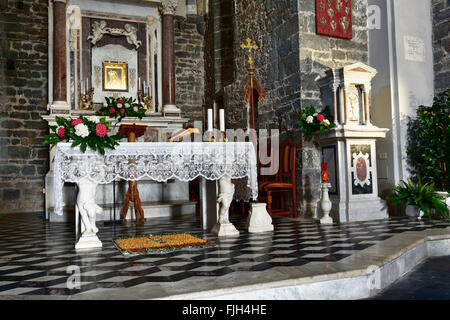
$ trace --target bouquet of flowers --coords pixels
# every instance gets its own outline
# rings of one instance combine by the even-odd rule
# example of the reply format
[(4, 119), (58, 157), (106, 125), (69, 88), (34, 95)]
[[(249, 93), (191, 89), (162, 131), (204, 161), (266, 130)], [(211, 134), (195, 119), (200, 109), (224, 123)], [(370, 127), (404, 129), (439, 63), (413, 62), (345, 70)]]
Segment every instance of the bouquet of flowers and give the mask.
[(145, 115), (145, 110), (142, 106), (137, 103), (135, 103), (132, 97), (128, 98), (122, 97), (117, 98), (111, 97), (105, 97), (106, 102), (105, 102), (103, 107), (95, 114), (98, 116), (108, 116), (114, 118), (119, 118), (119, 122), (125, 117), (136, 117), (142, 119)]
[(107, 131), (111, 123), (105, 121), (105, 118), (92, 117), (88, 118), (81, 116), (79, 118), (73, 119), (68, 119), (61, 117), (56, 117), (57, 126), (50, 126), (51, 133), (45, 136), (46, 139), (43, 143), (43, 145), (54, 145), (59, 142), (68, 141), (73, 141), (72, 146), (73, 147), (80, 145), (80, 150), (85, 153), (87, 146), (96, 152), (98, 150), (103, 156), (105, 153), (105, 148), (112, 149), (118, 144), (118, 140), (122, 139), (123, 135), (108, 136)]
[(301, 112), (301, 116), (298, 124), (301, 130), (307, 139), (311, 139), (313, 134), (318, 131), (323, 132), (321, 131), (329, 130), (337, 125), (331, 120), (331, 114), (328, 107), (325, 107), (322, 111), (318, 113), (313, 106), (306, 106)]

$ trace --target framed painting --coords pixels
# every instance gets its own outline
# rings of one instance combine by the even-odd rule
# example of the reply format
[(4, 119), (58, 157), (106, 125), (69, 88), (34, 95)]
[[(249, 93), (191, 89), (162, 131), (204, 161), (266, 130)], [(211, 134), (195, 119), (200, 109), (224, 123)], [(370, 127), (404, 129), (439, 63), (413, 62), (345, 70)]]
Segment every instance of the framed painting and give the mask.
[(352, 39), (352, 0), (316, 0), (316, 29), (317, 34), (346, 39)]
[(106, 60), (103, 64), (103, 91), (119, 91), (128, 92), (128, 68), (127, 63), (117, 62), (106, 62)]

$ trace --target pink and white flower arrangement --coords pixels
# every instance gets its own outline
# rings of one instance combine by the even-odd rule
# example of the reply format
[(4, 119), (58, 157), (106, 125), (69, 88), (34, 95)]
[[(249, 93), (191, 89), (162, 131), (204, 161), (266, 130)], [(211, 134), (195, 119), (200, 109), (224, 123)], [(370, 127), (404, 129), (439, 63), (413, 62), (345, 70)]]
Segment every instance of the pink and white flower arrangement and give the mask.
[(314, 133), (318, 131), (322, 132), (323, 131), (328, 130), (336, 126), (334, 122), (331, 119), (331, 114), (328, 107), (324, 108), (321, 112), (317, 112), (313, 106), (308, 106), (302, 109), (300, 119), (298, 123), (299, 126), (306, 139), (311, 139)]
[(95, 114), (98, 116), (108, 116), (114, 118), (119, 118), (119, 122), (125, 117), (136, 117), (142, 119), (145, 115), (146, 110), (131, 98), (119, 97), (120, 98), (109, 97), (105, 97), (106, 102), (103, 107)]
[(59, 117), (55, 118), (57, 126), (50, 126), (50, 134), (45, 136), (46, 139), (43, 143), (43, 145), (49, 145), (53, 146), (59, 142), (72, 142), (72, 147), (79, 146), (81, 151), (85, 152), (88, 147), (93, 150), (104, 154), (106, 149), (114, 149), (118, 142), (124, 136), (118, 135), (108, 136), (108, 129), (111, 124), (110, 122), (106, 122), (105, 118), (92, 117), (91, 119), (81, 116), (75, 119)]

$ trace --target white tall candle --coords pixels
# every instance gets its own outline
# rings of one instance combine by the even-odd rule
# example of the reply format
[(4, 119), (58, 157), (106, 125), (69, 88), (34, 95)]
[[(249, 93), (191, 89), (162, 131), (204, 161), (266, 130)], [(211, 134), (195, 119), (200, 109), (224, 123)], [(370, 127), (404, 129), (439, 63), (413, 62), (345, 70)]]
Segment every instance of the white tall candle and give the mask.
[(208, 131), (213, 131), (213, 111), (212, 109), (208, 109)]
[(90, 78), (86, 78), (86, 92), (90, 91), (89, 90), (89, 84), (88, 79)]
[(144, 85), (143, 90), (144, 95), (146, 95), (146, 83), (144, 80), (143, 85)]
[(81, 93), (84, 94), (85, 93), (84, 82), (85, 81), (81, 81)]
[(138, 90), (141, 90), (141, 79), (139, 76), (138, 81)]
[(219, 111), (220, 127), (220, 131), (225, 131), (225, 122), (224, 113), (224, 109), (220, 109)]

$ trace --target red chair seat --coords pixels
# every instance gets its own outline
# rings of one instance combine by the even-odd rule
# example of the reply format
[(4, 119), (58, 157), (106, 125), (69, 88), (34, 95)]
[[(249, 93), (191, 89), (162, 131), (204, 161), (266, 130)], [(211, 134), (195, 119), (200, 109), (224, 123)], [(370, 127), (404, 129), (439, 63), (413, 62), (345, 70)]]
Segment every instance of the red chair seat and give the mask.
[(266, 192), (270, 189), (277, 189), (281, 190), (286, 189), (293, 189), (294, 187), (292, 184), (279, 182), (274, 182), (276, 183), (269, 183), (264, 185), (263, 188)]

